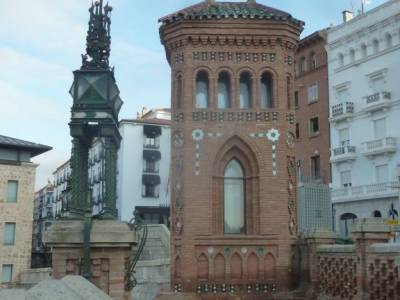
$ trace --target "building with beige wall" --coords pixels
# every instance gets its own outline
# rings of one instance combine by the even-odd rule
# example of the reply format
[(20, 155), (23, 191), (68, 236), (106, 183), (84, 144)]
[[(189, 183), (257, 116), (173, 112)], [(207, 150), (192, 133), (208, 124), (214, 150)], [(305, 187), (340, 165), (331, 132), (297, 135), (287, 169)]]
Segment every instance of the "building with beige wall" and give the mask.
[(36, 169), (37, 165), (31, 162), (31, 158), (47, 151), (51, 150), (51, 147), (12, 138), (0, 135), (0, 277), (0, 285), (12, 283), (16, 282), (21, 271), (30, 268), (31, 264), (32, 229), (34, 189)]

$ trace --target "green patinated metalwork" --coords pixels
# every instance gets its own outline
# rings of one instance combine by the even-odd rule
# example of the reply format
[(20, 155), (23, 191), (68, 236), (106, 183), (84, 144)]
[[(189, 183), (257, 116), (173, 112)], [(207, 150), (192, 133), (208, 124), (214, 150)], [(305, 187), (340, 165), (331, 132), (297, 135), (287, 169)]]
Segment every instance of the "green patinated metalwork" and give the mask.
[(88, 207), (87, 203), (88, 187), (88, 177), (87, 173), (88, 167), (88, 146), (82, 140), (78, 138), (74, 138), (73, 141), (72, 155), (71, 159), (72, 183), (72, 189), (70, 201), (67, 208), (68, 212), (68, 217), (73, 218), (81, 218)]

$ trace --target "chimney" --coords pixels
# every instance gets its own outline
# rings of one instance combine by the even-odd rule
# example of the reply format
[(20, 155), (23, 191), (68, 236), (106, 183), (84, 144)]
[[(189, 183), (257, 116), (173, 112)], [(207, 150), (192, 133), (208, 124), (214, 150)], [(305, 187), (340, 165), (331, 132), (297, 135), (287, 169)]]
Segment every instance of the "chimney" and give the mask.
[(346, 23), (353, 19), (354, 15), (353, 16), (353, 12), (345, 10), (345, 11), (342, 12), (343, 18), (343, 22)]

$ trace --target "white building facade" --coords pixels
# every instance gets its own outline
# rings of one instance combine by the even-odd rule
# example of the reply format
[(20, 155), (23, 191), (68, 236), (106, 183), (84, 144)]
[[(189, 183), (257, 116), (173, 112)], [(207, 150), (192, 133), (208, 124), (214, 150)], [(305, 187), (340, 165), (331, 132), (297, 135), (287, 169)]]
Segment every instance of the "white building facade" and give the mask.
[(131, 219), (136, 209), (143, 220), (148, 223), (162, 223), (167, 225), (169, 221), (170, 191), (169, 185), (170, 161), (171, 136), (170, 125), (170, 111), (161, 110), (163, 111), (150, 112), (140, 119), (132, 120), (122, 120), (120, 123), (120, 132), (123, 139), (122, 140), (118, 156), (118, 177), (117, 184), (118, 200), (117, 204), (121, 220), (127, 220)]
[(399, 206), (400, 118), (400, 0), (393, 0), (328, 30), (327, 43), (330, 104), (332, 183), (332, 199), (334, 215), (335, 230), (343, 236), (348, 236), (353, 218), (366, 218), (370, 217), (397, 218)]

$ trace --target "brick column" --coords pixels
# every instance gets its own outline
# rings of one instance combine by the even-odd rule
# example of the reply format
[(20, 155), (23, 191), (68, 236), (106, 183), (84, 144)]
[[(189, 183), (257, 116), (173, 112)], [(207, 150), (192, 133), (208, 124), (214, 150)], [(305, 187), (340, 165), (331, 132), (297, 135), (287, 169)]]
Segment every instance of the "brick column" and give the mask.
[(391, 226), (387, 224), (385, 219), (375, 219), (357, 219), (354, 224), (352, 230), (352, 237), (354, 241), (355, 245), (355, 250), (357, 255), (360, 259), (360, 268), (358, 271), (359, 280), (361, 285), (361, 292), (364, 296), (367, 292), (367, 248), (371, 245), (377, 243), (386, 243), (390, 240)]
[(302, 258), (306, 260), (303, 266), (304, 266), (305, 270), (302, 270), (302, 274), (306, 274), (311, 284), (312, 288), (316, 289), (318, 287), (319, 279), (319, 262), (318, 258), (317, 249), (319, 245), (330, 245), (335, 244), (336, 237), (335, 233), (330, 231), (316, 230), (316, 231), (309, 233), (304, 236), (305, 245)]

